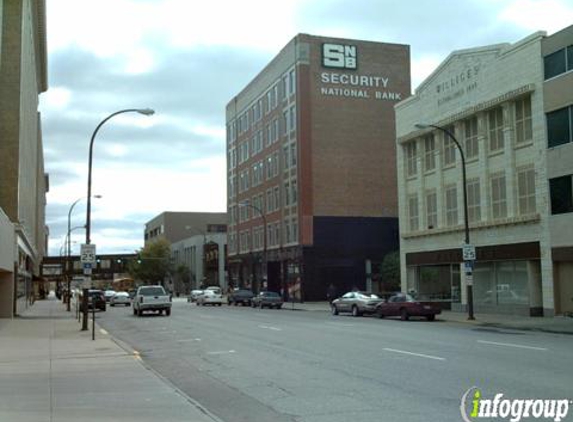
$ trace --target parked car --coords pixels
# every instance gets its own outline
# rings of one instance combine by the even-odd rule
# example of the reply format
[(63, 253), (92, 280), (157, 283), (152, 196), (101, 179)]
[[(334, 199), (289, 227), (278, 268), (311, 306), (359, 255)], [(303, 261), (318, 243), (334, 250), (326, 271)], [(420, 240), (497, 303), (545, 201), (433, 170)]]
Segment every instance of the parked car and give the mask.
[(270, 291), (263, 291), (257, 295), (252, 298), (251, 302), (251, 306), (254, 307), (265, 308), (263, 307), (275, 308), (280, 309), (283, 304), (283, 299), (278, 293)]
[(218, 286), (210, 286), (205, 289), (207, 291), (212, 291), (218, 294), (222, 294), (222, 291), (220, 287)]
[(197, 305), (203, 305), (203, 306), (208, 304), (214, 306), (216, 305), (220, 307), (223, 303), (223, 298), (221, 294), (215, 291), (211, 290), (206, 290), (199, 296), (196, 301)]
[(142, 286), (137, 289), (133, 304), (133, 315), (142, 316), (144, 311), (157, 311), (160, 315), (163, 311), (168, 317), (171, 313), (172, 299), (171, 295), (167, 294), (162, 286)]
[(112, 297), (117, 293), (113, 290), (105, 290), (104, 293), (105, 298), (106, 302), (110, 302)]
[(195, 302), (200, 295), (203, 294), (203, 290), (192, 290), (190, 293), (190, 294), (187, 299), (188, 302)]
[(333, 315), (337, 315), (341, 312), (349, 312), (354, 316), (360, 316), (364, 314), (373, 314), (376, 310), (376, 306), (384, 301), (383, 299), (373, 293), (360, 291), (351, 291), (353, 292), (348, 292), (341, 297), (334, 300), (331, 305), (331, 310)]
[(254, 295), (252, 291), (248, 290), (238, 289), (230, 292), (227, 296), (227, 302), (229, 306), (233, 305), (237, 306), (239, 304), (245, 306), (250, 306)]
[(418, 316), (425, 317), (430, 321), (435, 320), (435, 316), (441, 313), (441, 308), (433, 304), (416, 301), (413, 297), (408, 294), (400, 293), (389, 298), (387, 302), (379, 304), (376, 308), (376, 314), (381, 318), (388, 316), (400, 316), (401, 320), (408, 320), (410, 316)]
[[(102, 311), (106, 311), (106, 302), (104, 292), (100, 290), (90, 289), (88, 292), (88, 310), (93, 308), (98, 309)], [(83, 305), (83, 295), (79, 295), (80, 305), (80, 309), (83, 313), (84, 310)]]
[(126, 292), (116, 292), (114, 296), (110, 299), (110, 306), (123, 305), (127, 306), (131, 306), (131, 300), (130, 295)]

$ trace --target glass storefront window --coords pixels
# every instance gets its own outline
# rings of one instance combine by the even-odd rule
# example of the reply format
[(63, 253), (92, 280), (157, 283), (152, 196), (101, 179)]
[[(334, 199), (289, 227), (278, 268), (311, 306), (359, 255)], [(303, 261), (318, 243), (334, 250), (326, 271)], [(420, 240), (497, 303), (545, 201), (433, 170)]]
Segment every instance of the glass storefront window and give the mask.
[(505, 261), (507, 262), (485, 263), (476, 263), (474, 271), (474, 301), (476, 304), (497, 305), (529, 305), (529, 299), (527, 261)]
[(434, 301), (447, 300), (451, 300), (451, 265), (430, 266), (421, 266), (419, 275), (420, 279), (419, 288), (417, 299), (422, 300), (429, 300)]

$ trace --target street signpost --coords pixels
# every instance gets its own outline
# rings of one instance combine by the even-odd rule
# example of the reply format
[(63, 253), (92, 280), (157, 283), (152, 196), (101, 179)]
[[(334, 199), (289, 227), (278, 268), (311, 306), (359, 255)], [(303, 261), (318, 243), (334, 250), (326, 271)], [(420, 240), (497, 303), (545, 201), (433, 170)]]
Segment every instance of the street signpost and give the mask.
[(476, 257), (476, 250), (474, 245), (464, 244), (463, 247), (463, 261), (475, 261)]

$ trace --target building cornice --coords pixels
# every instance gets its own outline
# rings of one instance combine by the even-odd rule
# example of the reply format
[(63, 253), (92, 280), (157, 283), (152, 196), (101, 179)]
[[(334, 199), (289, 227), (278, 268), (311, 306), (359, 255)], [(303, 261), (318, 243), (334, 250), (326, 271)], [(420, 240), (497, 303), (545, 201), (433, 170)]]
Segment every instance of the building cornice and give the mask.
[[(448, 116), (438, 122), (432, 124), (443, 127), (451, 124), (457, 121), (465, 119), (479, 112), (493, 108), (505, 102), (517, 99), (534, 91), (536, 87), (535, 84), (527, 84), (515, 89), (504, 93), (498, 96), (488, 100), (480, 102), (457, 113)], [(428, 128), (411, 132), (397, 139), (398, 144), (402, 144), (411, 140), (425, 135), (435, 130), (434, 128)]]

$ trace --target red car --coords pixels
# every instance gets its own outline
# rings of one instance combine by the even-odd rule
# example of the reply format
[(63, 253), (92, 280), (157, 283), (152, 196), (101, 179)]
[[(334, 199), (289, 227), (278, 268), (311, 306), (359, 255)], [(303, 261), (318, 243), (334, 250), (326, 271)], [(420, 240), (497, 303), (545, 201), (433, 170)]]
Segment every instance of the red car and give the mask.
[(410, 316), (418, 316), (425, 317), (430, 321), (435, 320), (435, 316), (441, 313), (441, 308), (429, 303), (424, 303), (417, 301), (411, 296), (407, 294), (400, 293), (389, 298), (388, 301), (379, 304), (376, 308), (376, 313), (380, 319), (389, 316), (400, 316), (401, 320), (405, 321), (409, 319)]

